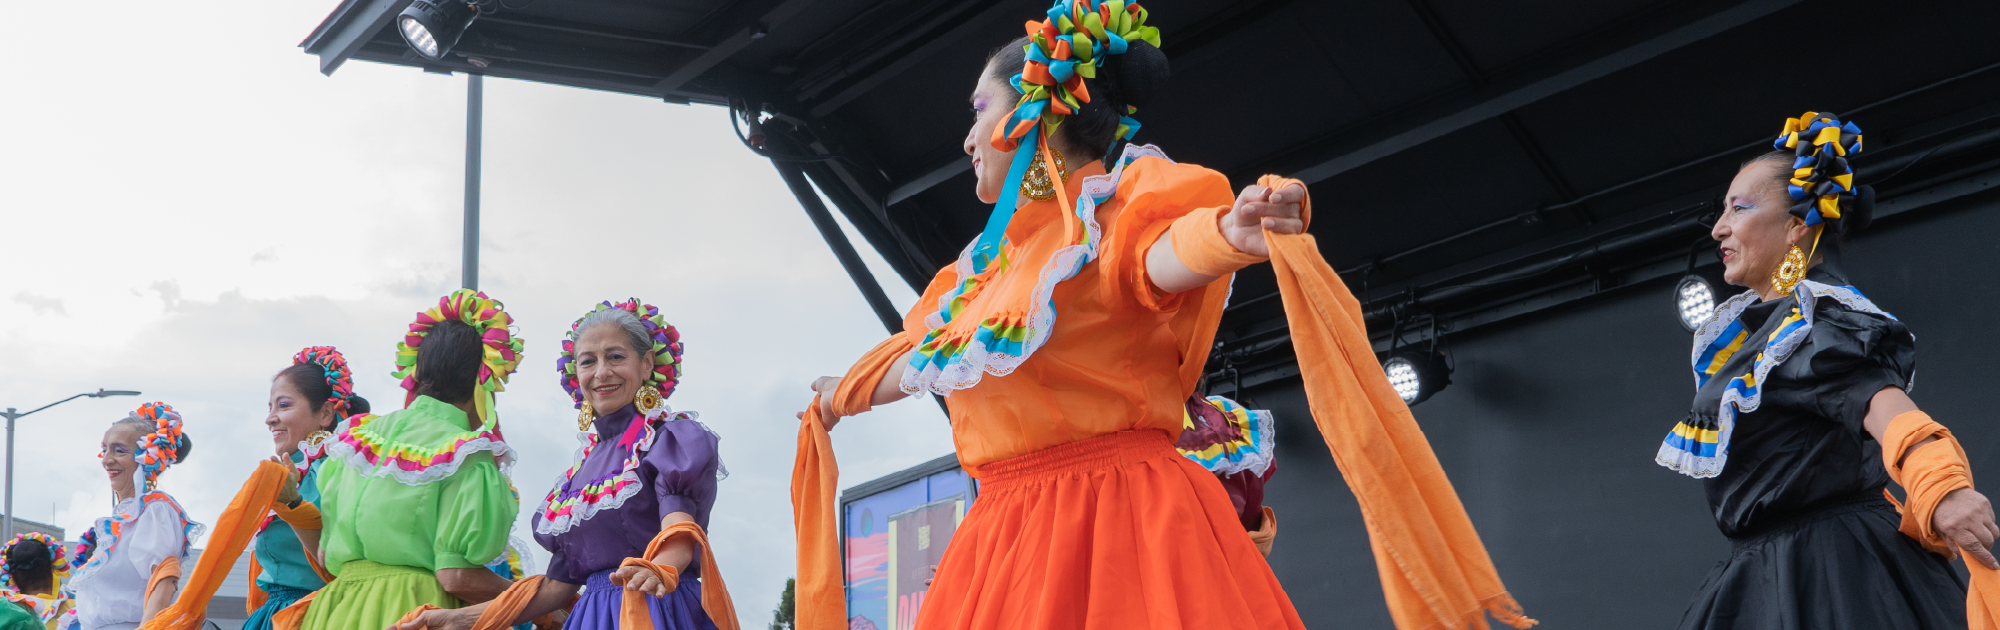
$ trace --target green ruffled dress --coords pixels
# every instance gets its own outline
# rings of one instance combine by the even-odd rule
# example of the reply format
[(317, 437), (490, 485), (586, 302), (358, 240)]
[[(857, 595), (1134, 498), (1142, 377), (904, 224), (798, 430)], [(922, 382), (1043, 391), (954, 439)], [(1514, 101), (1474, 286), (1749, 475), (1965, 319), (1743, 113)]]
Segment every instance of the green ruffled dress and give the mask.
[(477, 569), (503, 554), (519, 506), (501, 467), (512, 463), (512, 453), (495, 429), (470, 430), (466, 414), (452, 405), (421, 395), (404, 410), (355, 423), (337, 435), (319, 469), (320, 507), (325, 525), (320, 538), (327, 566), (337, 578), (321, 589), (307, 612), (304, 627), (313, 630), (381, 630), (424, 603), (452, 609), (463, 604), (438, 586), (434, 571), (454, 568)]

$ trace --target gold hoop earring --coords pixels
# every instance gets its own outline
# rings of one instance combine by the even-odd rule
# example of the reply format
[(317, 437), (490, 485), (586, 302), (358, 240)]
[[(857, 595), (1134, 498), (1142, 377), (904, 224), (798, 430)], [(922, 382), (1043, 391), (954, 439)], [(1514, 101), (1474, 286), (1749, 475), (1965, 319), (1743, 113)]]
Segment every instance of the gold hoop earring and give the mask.
[(593, 422), (596, 418), (595, 411), (588, 400), (582, 402), (579, 412), (577, 422), (578, 430), (586, 432), (590, 430)]
[(1771, 275), (1773, 289), (1778, 292), (1788, 294), (1804, 279), (1807, 271), (1807, 261), (1806, 254), (1798, 246), (1792, 245), (1787, 253), (1783, 261)]
[[(1021, 184), (1021, 194), (1038, 201), (1052, 199), (1055, 195), (1055, 181), (1051, 176), (1042, 154), (1037, 150)], [(1064, 155), (1050, 146), (1049, 155), (1054, 159), (1057, 177), (1065, 178), (1068, 174)]]
[(635, 405), (640, 416), (649, 416), (665, 403), (658, 390), (649, 384), (640, 387), (635, 397)]

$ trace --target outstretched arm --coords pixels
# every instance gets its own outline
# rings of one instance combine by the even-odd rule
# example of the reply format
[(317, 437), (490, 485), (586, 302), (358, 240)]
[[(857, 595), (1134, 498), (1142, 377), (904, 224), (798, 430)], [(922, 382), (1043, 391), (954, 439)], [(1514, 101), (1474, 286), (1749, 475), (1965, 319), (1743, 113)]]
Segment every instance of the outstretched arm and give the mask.
[[(1988, 568), (2000, 570), (2000, 563), (1991, 551), (2000, 532), (1991, 503), (1984, 495), (1970, 488), (1961, 488), (1948, 493), (1939, 502), (1932, 515), (1932, 528), (1953, 547), (1966, 553)], [(1885, 433), (1895, 417), (1919, 409), (1903, 389), (1894, 386), (1882, 389), (1873, 396), (1863, 424), (1865, 429), (1880, 443), (1886, 444)], [(1893, 463), (1899, 465), (1916, 449), (1938, 439), (1932, 435), (1898, 453), (1883, 452), (1884, 459), (1894, 457)]]
[[(901, 390), (898, 372), (912, 360), (915, 350), (905, 354), (898, 360), (886, 366), (870, 397), (870, 407), (896, 402), (909, 396)], [(811, 387), (819, 396), (819, 411), (829, 430), (840, 421), (840, 416), (835, 413), (834, 404), (835, 394), (843, 381), (843, 377), (824, 376), (815, 380)], [(800, 413), (796, 416), (803, 420), (804, 414)]]
[[(1261, 258), (1269, 257), (1269, 250), (1264, 238), (1265, 231), (1283, 234), (1297, 234), (1305, 230), (1301, 203), (1305, 197), (1304, 187), (1295, 184), (1278, 190), (1272, 190), (1260, 185), (1248, 185), (1239, 195), (1229, 212), (1218, 219), (1218, 228), (1224, 240), (1238, 252)], [(1172, 230), (1162, 234), (1149, 250), (1146, 261), (1148, 274), (1156, 288), (1171, 295), (1208, 285), (1221, 276), (1196, 272), (1174, 249)]]
[[(579, 585), (548, 579), (542, 582), (529, 602), (509, 625), (516, 625), (528, 623), (542, 616), (567, 606), (578, 591)], [(468, 630), (492, 603), (490, 601), (458, 609), (443, 609), (427, 611), (412, 622), (393, 626), (388, 630), (421, 630), (427, 628), (437, 630)]]

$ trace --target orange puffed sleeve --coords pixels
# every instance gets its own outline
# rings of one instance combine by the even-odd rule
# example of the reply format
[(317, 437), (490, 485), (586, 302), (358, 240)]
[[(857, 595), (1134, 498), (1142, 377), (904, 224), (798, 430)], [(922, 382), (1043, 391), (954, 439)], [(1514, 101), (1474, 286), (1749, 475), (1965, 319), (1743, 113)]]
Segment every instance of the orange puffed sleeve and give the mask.
[(1212, 217), (1232, 206), (1234, 198), (1227, 179), (1216, 171), (1195, 165), (1179, 164), (1157, 157), (1143, 157), (1126, 166), (1113, 197), (1107, 203), (1115, 206), (1108, 215), (1101, 209), (1098, 215), (1105, 231), (1097, 262), (1105, 269), (1102, 290), (1108, 292), (1103, 302), (1108, 305), (1132, 304), (1157, 312), (1177, 310), (1193, 291), (1176, 294), (1164, 294), (1155, 288), (1147, 272), (1146, 258), (1151, 248), (1176, 221), (1190, 214), (1202, 214)]

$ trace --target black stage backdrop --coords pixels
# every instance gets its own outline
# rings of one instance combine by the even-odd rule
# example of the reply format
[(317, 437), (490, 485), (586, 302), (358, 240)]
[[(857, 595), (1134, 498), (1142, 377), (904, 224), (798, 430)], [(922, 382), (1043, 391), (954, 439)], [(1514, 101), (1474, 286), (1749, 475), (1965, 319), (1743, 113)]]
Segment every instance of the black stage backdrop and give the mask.
[[(1449, 338), (1456, 369), (1451, 386), (1414, 410), (1513, 595), (1548, 628), (1673, 628), (1704, 575), (1730, 551), (1708, 514), (1700, 483), (1652, 463), (1661, 438), (1684, 416), (1694, 391), (1688, 364), (1690, 339), (1673, 318), (1671, 277), (1566, 308)], [(1994, 279), (2000, 259), (2000, 196), (1989, 192), (1884, 220), (1846, 247), (1845, 268), (1855, 285), (1884, 309), (1903, 319), (1918, 338), (1918, 365), (1914, 400), (1959, 436), (1980, 478), (2000, 478), (2000, 439), (1991, 358), (2000, 347), (2000, 293)], [(1270, 562), (1309, 628), (1390, 628), (1390, 621), (1359, 512), (1308, 415), (1303, 393), (1295, 379), (1247, 391), (1255, 406), (1275, 411), (1278, 427), (1278, 467), (1266, 499), (1279, 513), (1280, 532)]]

